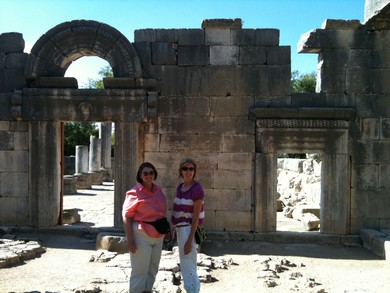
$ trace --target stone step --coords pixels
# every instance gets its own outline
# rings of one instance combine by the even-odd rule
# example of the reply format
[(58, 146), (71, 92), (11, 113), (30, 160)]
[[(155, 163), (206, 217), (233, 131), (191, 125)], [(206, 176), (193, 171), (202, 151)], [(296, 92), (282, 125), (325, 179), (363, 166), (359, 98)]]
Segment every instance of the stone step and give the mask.
[(371, 251), (378, 256), (387, 261), (390, 261), (390, 230), (380, 230), (380, 231), (372, 229), (362, 229), (360, 235), (364, 247)]

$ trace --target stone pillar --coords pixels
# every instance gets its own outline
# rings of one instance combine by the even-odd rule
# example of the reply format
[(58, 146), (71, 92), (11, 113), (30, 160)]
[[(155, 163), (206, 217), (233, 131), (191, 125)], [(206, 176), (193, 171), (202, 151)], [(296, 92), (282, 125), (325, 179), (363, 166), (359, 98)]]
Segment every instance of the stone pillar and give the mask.
[(90, 189), (91, 187), (91, 183), (89, 179), (88, 172), (88, 161), (89, 157), (88, 146), (86, 145), (77, 145), (76, 148), (76, 154), (75, 175), (74, 175), (77, 181), (76, 182), (76, 187), (82, 189)]
[(89, 155), (88, 150), (88, 146), (84, 145), (77, 145), (76, 148), (76, 159), (75, 170), (75, 174), (84, 174), (88, 173), (88, 161)]
[(96, 136), (90, 136), (90, 142), (89, 163), (89, 169), (88, 173), (92, 184), (101, 185), (102, 183), (102, 176), (100, 172), (101, 162), (101, 144), (100, 139), (95, 137)]
[(112, 175), (111, 152), (111, 148), (112, 144), (111, 140), (112, 136), (112, 124), (113, 123), (110, 122), (106, 123), (100, 123), (99, 132), (99, 137), (101, 141), (101, 172), (103, 177), (103, 181), (111, 181), (113, 180)]

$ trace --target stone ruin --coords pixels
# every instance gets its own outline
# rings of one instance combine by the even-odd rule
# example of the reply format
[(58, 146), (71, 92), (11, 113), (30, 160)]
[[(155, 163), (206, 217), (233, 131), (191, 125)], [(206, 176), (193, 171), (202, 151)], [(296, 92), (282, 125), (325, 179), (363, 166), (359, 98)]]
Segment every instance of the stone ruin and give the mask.
[[(366, 0), (364, 24), (357, 20), (325, 20), (321, 27), (302, 34), (297, 46), (300, 53), (318, 54), (317, 83), (316, 94), (291, 94), (291, 47), (279, 44), (279, 29), (243, 28), (241, 19), (204, 20), (199, 29), (142, 29), (134, 31), (134, 42), (129, 42), (122, 33), (107, 24), (88, 20), (76, 20), (59, 24), (48, 31), (35, 43), (30, 53), (25, 53), (22, 32), (5, 32), (0, 35), (0, 225), (44, 227), (61, 225), (63, 188), (63, 122), (69, 121), (115, 122), (115, 182), (114, 227), (122, 229), (120, 210), (126, 192), (135, 182), (137, 166), (145, 160), (154, 163), (159, 171), (158, 181), (172, 202), (177, 179), (176, 169), (182, 157), (191, 156), (200, 164), (198, 177), (206, 192), (206, 230), (231, 236), (237, 233), (253, 240), (273, 239), (276, 232), (277, 212), (277, 159), (279, 153), (317, 153), (323, 155), (322, 166), (320, 231), (322, 235), (335, 235), (340, 243), (349, 235), (358, 235), (362, 229), (390, 229), (389, 199), (390, 145), (389, 53), (390, 25), (390, 0)], [(115, 77), (103, 79), (105, 89), (79, 89), (76, 78), (63, 77), (70, 64), (83, 56), (96, 56), (108, 61)]]

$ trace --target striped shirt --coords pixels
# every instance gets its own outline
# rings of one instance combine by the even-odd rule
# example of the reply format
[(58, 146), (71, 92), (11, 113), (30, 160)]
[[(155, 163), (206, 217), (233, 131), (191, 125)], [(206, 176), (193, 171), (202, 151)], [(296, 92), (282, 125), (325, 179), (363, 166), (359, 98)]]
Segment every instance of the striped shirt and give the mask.
[(200, 183), (195, 182), (188, 191), (182, 192), (181, 190), (183, 183), (179, 184), (176, 190), (176, 196), (173, 203), (172, 216), (171, 221), (172, 219), (172, 224), (176, 226), (183, 225), (191, 224), (193, 216), (193, 203), (198, 200), (202, 200), (202, 204), (200, 213), (199, 218), (198, 225), (201, 225), (204, 221), (204, 215), (205, 217), (204, 208), (204, 192), (202, 187)]

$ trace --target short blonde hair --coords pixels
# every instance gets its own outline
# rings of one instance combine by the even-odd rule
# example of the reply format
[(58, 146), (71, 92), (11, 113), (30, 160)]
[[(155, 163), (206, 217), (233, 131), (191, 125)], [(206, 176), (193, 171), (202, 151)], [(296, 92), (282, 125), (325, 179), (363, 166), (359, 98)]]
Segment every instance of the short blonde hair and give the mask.
[(179, 166), (179, 170), (178, 168), (179, 174), (179, 178), (183, 177), (182, 176), (182, 170), (183, 166), (184, 166), (191, 163), (192, 165), (193, 163), (194, 169), (194, 178), (196, 178), (197, 168), (197, 166), (195, 162), (192, 158), (184, 158), (181, 162)]

